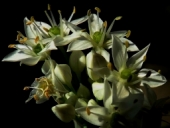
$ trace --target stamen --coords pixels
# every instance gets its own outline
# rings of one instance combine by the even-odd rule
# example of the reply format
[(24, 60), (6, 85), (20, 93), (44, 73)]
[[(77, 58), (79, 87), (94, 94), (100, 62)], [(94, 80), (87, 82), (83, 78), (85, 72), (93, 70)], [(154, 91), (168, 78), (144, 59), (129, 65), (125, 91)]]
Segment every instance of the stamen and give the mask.
[(16, 41), (19, 41), (21, 37), (20, 34), (17, 34), (17, 38)]
[(143, 58), (143, 61), (146, 61), (147, 57), (145, 55)]
[(106, 20), (103, 24), (104, 27), (107, 27), (107, 22)]
[(7, 46), (9, 47), (7, 48), (16, 48), (15, 44), (11, 44)]
[(109, 62), (108, 61), (107, 66), (110, 70), (113, 70), (113, 66), (111, 62)]
[(119, 16), (115, 18), (115, 20), (119, 20), (122, 19), (122, 16)]
[(46, 10), (44, 11), (51, 25), (51, 26), (55, 26), (54, 25), (51, 19)]
[(158, 73), (161, 73), (161, 70), (158, 70)]
[(89, 108), (87, 106), (86, 109), (87, 115), (91, 115), (89, 114), (91, 113)]
[(50, 4), (48, 4), (48, 10), (51, 10)]
[(99, 46), (102, 46), (103, 44), (106, 33), (107, 23), (107, 22), (106, 20), (103, 24), (104, 28), (104, 30), (102, 34), (102, 36), (99, 43)]
[(101, 12), (100, 8), (96, 7), (95, 6), (95, 10), (99, 13)]
[(33, 23), (34, 22), (34, 18), (35, 17), (31, 16), (30, 21), (27, 22), (26, 25), (29, 25)]
[(63, 38), (63, 25), (61, 12), (59, 9), (58, 11), (60, 18), (60, 34)]
[(24, 43), (28, 40), (27, 37), (23, 37), (25, 38), (19, 40), (19, 43), (22, 43), (20, 44)]
[(131, 31), (129, 29), (126, 34), (126, 36), (128, 39), (131, 34)]
[(35, 39), (35, 43), (37, 43), (39, 41), (39, 37), (38, 35)]
[(44, 27), (43, 28), (46, 32), (50, 32), (48, 31), (50, 30)]
[(52, 19), (52, 23), (53, 21), (54, 26), (57, 26), (57, 24), (55, 20), (54, 16), (51, 10), (51, 6), (52, 5), (48, 4), (48, 9), (50, 12)]
[(37, 101), (39, 99), (37, 95), (34, 95), (33, 98)]
[(25, 36), (19, 31), (16, 32), (20, 35), (20, 37), (24, 38)]
[(87, 12), (88, 18), (88, 26), (90, 35), (92, 35), (91, 22), (90, 18), (91, 12), (90, 8)]
[(51, 98), (50, 97), (48, 92), (45, 92), (44, 94), (47, 99)]
[(87, 15), (90, 16), (91, 15), (91, 11), (90, 8), (87, 12)]
[(29, 90), (29, 87), (26, 86), (26, 88), (25, 86), (23, 90)]
[(73, 10), (73, 11), (71, 15), (68, 20), (68, 22), (70, 22), (73, 16), (76, 12), (76, 9), (74, 5)]

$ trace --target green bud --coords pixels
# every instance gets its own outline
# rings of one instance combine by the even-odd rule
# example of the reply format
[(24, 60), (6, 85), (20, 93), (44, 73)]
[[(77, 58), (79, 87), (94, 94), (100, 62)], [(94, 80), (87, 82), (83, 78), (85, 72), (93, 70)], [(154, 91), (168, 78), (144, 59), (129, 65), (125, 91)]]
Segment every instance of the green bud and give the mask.
[(49, 29), (49, 33), (50, 32), (55, 35), (59, 35), (60, 33), (60, 28), (56, 26), (52, 27)]
[(36, 54), (40, 52), (42, 49), (40, 44), (37, 44), (33, 49), (33, 50)]
[(121, 78), (126, 79), (127, 79), (132, 75), (131, 70), (132, 69), (124, 69), (121, 73)]
[(93, 35), (93, 40), (97, 43), (99, 43), (101, 39), (102, 35), (102, 33), (97, 31), (97, 33), (96, 31)]

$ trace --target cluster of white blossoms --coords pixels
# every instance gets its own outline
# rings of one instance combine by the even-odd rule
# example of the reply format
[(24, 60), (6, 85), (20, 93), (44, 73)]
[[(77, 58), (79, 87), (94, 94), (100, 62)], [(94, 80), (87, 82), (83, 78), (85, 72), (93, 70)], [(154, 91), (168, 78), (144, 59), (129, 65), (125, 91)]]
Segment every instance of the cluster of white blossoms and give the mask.
[[(97, 6), (95, 9), (97, 13), (91, 13), (90, 9), (85, 16), (75, 20), (71, 20), (76, 11), (75, 6), (71, 15), (68, 20), (63, 18), (60, 10), (58, 11), (59, 15), (59, 23), (57, 24), (52, 13), (49, 4), (48, 6), (49, 15), (46, 10), (45, 13), (50, 23), (48, 24), (43, 22), (37, 21), (32, 16), (29, 20), (26, 16), (24, 22), (25, 35), (18, 31), (17, 40), (20, 44), (10, 44), (8, 48), (15, 48), (16, 50), (5, 57), (2, 61), (13, 62), (21, 62), (19, 63), (31, 66), (35, 65), (40, 61), (45, 61), (41, 69), (44, 75), (40, 78), (36, 78), (30, 87), (25, 87), (24, 90), (32, 89), (26, 103), (32, 99), (35, 99), (36, 103), (40, 104), (46, 101), (51, 97), (56, 101), (57, 105), (52, 107), (52, 111), (61, 121), (66, 122), (74, 121), (75, 128), (84, 128), (88, 123), (103, 128), (108, 128), (124, 126), (128, 125), (128, 122), (132, 121), (143, 108), (151, 109), (156, 99), (155, 93), (153, 92), (151, 88), (160, 86), (166, 83), (166, 78), (160, 74), (160, 71), (155, 71), (151, 69), (142, 68), (142, 65), (146, 59), (146, 55), (150, 46), (150, 44), (140, 50), (138, 48), (132, 41), (127, 38), (132, 34), (130, 30), (117, 31), (111, 32), (114, 23), (122, 18), (121, 16), (114, 18), (110, 26), (99, 17), (100, 10)], [(67, 58), (67, 64), (59, 64), (50, 57), (51, 50), (55, 50), (60, 49), (63, 56)], [(88, 31), (76, 26), (85, 22), (88, 22)], [(132, 56), (128, 58), (128, 52), (137, 52)], [(77, 90), (74, 85), (75, 81), (78, 83), (79, 87)], [(91, 49), (89, 53), (85, 54), (83, 50)], [(62, 58), (62, 54), (60, 55), (56, 55), (58, 59)], [(142, 85), (145, 89), (146, 93), (140, 88)], [(82, 80), (89, 84), (85, 85)], [(73, 81), (73, 72), (75, 77)], [(110, 55), (109, 49), (111, 49), (111, 53)], [(63, 51), (65, 47), (67, 50)]]

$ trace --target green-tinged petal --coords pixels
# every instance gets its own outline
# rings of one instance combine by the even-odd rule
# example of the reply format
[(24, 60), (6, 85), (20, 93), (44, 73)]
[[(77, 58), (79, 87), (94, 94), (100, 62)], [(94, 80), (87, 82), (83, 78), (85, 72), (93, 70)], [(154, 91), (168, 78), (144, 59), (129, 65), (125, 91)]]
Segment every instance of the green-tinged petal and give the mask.
[(86, 16), (79, 18), (75, 20), (72, 20), (71, 23), (77, 25), (82, 23), (86, 21), (87, 21), (88, 17), (87, 14)]
[[(88, 108), (84, 107), (76, 109), (76, 112), (85, 120), (92, 124), (97, 126), (101, 126), (105, 123), (105, 119), (104, 119), (106, 115), (107, 117), (108, 113), (108, 112), (106, 108), (98, 106), (89, 106), (87, 111), (87, 109)], [(88, 110), (90, 112), (87, 112)]]
[(70, 22), (68, 22), (65, 20), (64, 22), (69, 29), (73, 32), (79, 31), (82, 30), (81, 28)]
[(96, 99), (101, 100), (103, 99), (104, 93), (104, 83), (93, 82), (95, 83), (92, 84), (92, 88), (93, 94), (94, 95)]
[(78, 39), (74, 41), (69, 44), (68, 47), (67, 52), (78, 50), (83, 50), (93, 47), (93, 46), (90, 41), (86, 40), (80, 40)]
[(123, 38), (118, 38), (124, 43), (128, 42), (129, 44), (128, 48), (127, 49), (128, 53), (129, 52), (139, 51), (138, 47), (131, 41), (128, 39), (121, 37)]
[(110, 39), (106, 42), (105, 42), (103, 47), (106, 49), (108, 49), (112, 48), (112, 40)]
[(109, 110), (111, 110), (112, 96), (112, 92), (111, 87), (109, 83), (105, 77), (104, 82), (104, 88), (103, 92), (104, 90), (103, 103), (106, 109), (107, 108)]
[(70, 92), (66, 94), (67, 100), (64, 102), (67, 104), (71, 104), (69, 105), (75, 106), (76, 103), (78, 98), (73, 92)]
[(153, 89), (151, 89), (149, 85), (145, 84), (144, 85), (146, 93), (146, 97), (150, 105), (151, 107), (157, 99), (157, 96)]
[[(142, 85), (147, 84), (151, 87), (157, 87), (162, 85), (166, 83), (167, 81), (165, 77), (159, 73), (151, 69), (144, 69), (140, 70), (140, 71), (138, 75), (138, 77), (143, 78), (141, 82), (141, 86), (144, 86)], [(150, 72), (150, 76), (146, 77), (145, 77), (148, 72)]]
[[(42, 73), (45, 74), (45, 75), (50, 73), (50, 68), (51, 64), (50, 66), (50, 60), (45, 60), (45, 61), (41, 69)], [(52, 62), (55, 68), (56, 64), (55, 60), (52, 60)]]
[(56, 66), (54, 70), (55, 75), (57, 76), (62, 83), (66, 85), (71, 86), (71, 84), (72, 76), (70, 67), (66, 64), (60, 64), (56, 65)]
[(140, 69), (142, 66), (145, 59), (144, 59), (146, 55), (149, 48), (150, 44), (148, 45), (137, 53), (135, 54), (130, 58), (129, 59), (127, 62), (127, 67), (133, 67), (133, 65), (135, 69)]
[(110, 62), (110, 53), (108, 52), (104, 49), (100, 49), (99, 52), (97, 49), (97, 53), (98, 53), (103, 56), (106, 60), (108, 62)]
[(127, 30), (124, 30), (120, 31), (116, 31), (109, 33), (112, 34), (118, 37), (118, 38), (122, 38), (122, 37), (126, 36)]
[(33, 56), (29, 55), (28, 55), (24, 53), (19, 50), (16, 50), (12, 52), (8, 54), (8, 55), (4, 57), (2, 61), (5, 62), (15, 62), (20, 61), (24, 59), (30, 58)]
[(49, 43), (42, 49), (44, 50), (42, 50), (37, 54), (41, 55), (42, 53), (47, 52), (53, 50), (57, 50), (57, 47), (55, 45), (53, 41)]
[(77, 103), (76, 101), (75, 108), (77, 108), (86, 107), (87, 105), (87, 101), (86, 100), (82, 98), (78, 98)]
[(57, 105), (52, 107), (52, 110), (55, 115), (62, 121), (66, 123), (67, 123), (71, 121), (75, 118), (75, 110), (73, 106), (68, 104), (59, 104)]
[(74, 128), (82, 128), (82, 123), (81, 125), (78, 121), (74, 120), (73, 119), (74, 124)]
[(90, 99), (90, 92), (88, 88), (82, 84), (80, 82), (79, 90), (78, 88), (77, 95), (79, 97), (88, 99), (89, 97)]
[(113, 35), (112, 36), (112, 42), (113, 40), (112, 49), (112, 55), (114, 64), (118, 71), (119, 71), (126, 66), (126, 61), (125, 54), (126, 56), (125, 51), (126, 53), (125, 47), (122, 43), (120, 39), (117, 37)]
[[(102, 27), (103, 24), (103, 21), (100, 18), (98, 19), (97, 15), (96, 14), (91, 14), (89, 18), (90, 18), (91, 22), (90, 26), (91, 26), (92, 34), (97, 31), (100, 31)], [(98, 20), (100, 20), (98, 21)], [(99, 24), (98, 24), (99, 23)]]
[(81, 51), (73, 51), (70, 56), (69, 60), (69, 64), (72, 70), (76, 73), (79, 78), (81, 74), (81, 73), (84, 69), (86, 65), (86, 63), (85, 54)]
[(72, 34), (67, 36), (63, 37), (63, 40), (60, 41), (55, 39), (54, 40), (56, 46), (64, 46), (75, 40), (80, 37), (80, 36), (79, 32), (76, 32)]
[(91, 70), (95, 73), (102, 78), (104, 78), (105, 75), (107, 78), (111, 75), (111, 70), (108, 70), (110, 69), (106, 67), (102, 67), (100, 68), (93, 68), (89, 70)]
[(24, 59), (21, 60), (20, 65), (23, 64), (31, 66), (35, 65), (39, 62), (42, 57), (40, 56), (35, 56), (37, 57), (32, 57)]
[(94, 99), (90, 99), (88, 102), (87, 106), (99, 106)]

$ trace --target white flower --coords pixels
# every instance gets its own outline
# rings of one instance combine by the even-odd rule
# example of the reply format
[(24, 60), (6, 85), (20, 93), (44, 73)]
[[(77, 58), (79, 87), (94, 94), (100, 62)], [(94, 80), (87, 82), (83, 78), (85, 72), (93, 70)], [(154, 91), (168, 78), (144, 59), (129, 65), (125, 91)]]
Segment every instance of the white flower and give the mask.
[(112, 88), (110, 85), (107, 80), (108, 79), (105, 79), (104, 84), (104, 94), (103, 101), (104, 107), (102, 107), (98, 105), (95, 104), (91, 106), (92, 105), (88, 106), (75, 109), (77, 110), (75, 111), (84, 119), (90, 123), (94, 125), (99, 126), (111, 127), (113, 119), (112, 118), (116, 112), (126, 117), (127, 118), (133, 118), (138, 112), (141, 108), (143, 104), (143, 93), (140, 91), (136, 91), (135, 93), (131, 93), (127, 96), (125, 97), (121, 100), (117, 100), (117, 99), (119, 96), (118, 92), (123, 91), (118, 89), (116, 84), (112, 84)]
[[(86, 32), (84, 32), (80, 33), (82, 37), (74, 41), (69, 44), (68, 49), (67, 51), (82, 50), (87, 49), (93, 47), (97, 53), (98, 53), (105, 57), (105, 58), (109, 63), (110, 55), (105, 49), (107, 49), (111, 48), (112, 44), (112, 42), (110, 32), (112, 28), (114, 23), (116, 20), (120, 20), (121, 18), (120, 16), (116, 17), (111, 24), (108, 29), (109, 30), (106, 30), (107, 26), (107, 22), (106, 21), (104, 22), (99, 18), (99, 14), (100, 10), (99, 8), (95, 8), (97, 11), (97, 15), (95, 14), (90, 14), (90, 11), (88, 11), (88, 20), (89, 34)], [(129, 31), (117, 31), (119, 32), (114, 32), (115, 36), (117, 34), (122, 41), (123, 42), (127, 42), (127, 41), (133, 46), (127, 50), (134, 51), (138, 51), (138, 48), (129, 40), (123, 37), (127, 35), (129, 36)]]
[[(20, 66), (22, 63), (28, 65), (33, 65), (37, 64), (40, 60), (44, 60), (48, 55), (51, 50), (55, 50), (57, 49), (55, 46), (54, 42), (52, 42), (48, 43), (48, 40), (46, 40), (42, 37), (40, 32), (36, 28), (33, 24), (31, 24), (26, 27), (25, 28), (25, 32), (27, 37), (26, 37), (20, 32), (18, 32), (17, 39), (20, 43), (21, 44), (11, 44), (7, 47), (11, 48), (15, 48), (18, 49), (8, 55), (1, 61), (16, 62), (20, 61)], [(28, 20), (24, 19), (24, 25), (26, 25), (27, 21)], [(31, 32), (30, 29), (34, 29), (34, 32)]]
[(119, 38), (113, 35), (112, 36), (113, 44), (112, 51), (112, 55), (114, 64), (117, 70), (113, 70), (106, 67), (102, 68), (94, 69), (92, 70), (102, 77), (104, 77), (104, 75), (106, 75), (108, 80), (112, 82), (114, 81), (118, 81), (127, 87), (138, 87), (134, 85), (141, 83), (140, 84), (142, 87), (144, 83), (145, 83), (152, 87), (157, 87), (162, 85), (166, 82), (166, 78), (159, 73), (151, 69), (139, 69), (141, 68), (143, 63), (146, 59), (146, 54), (150, 45), (150, 44), (128, 59), (127, 50), (128, 44), (125, 45), (127, 46), (124, 46)]

